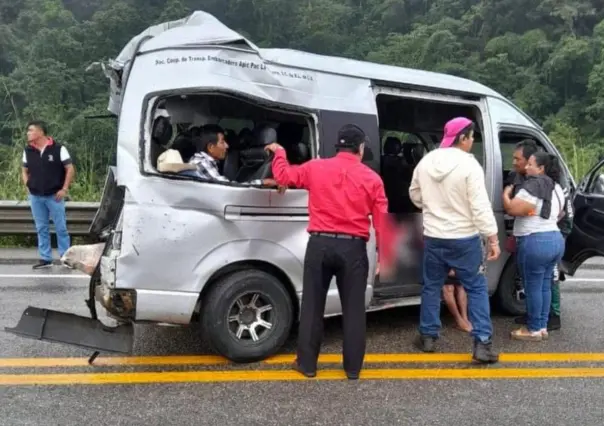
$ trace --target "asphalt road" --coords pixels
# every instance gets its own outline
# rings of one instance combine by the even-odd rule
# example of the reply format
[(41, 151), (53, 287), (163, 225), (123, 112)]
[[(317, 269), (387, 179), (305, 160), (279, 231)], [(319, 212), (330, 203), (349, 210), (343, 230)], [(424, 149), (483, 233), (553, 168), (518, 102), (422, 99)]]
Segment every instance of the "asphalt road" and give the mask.
[[(295, 335), (289, 340), (281, 355), (270, 362), (234, 367), (211, 354), (195, 329), (137, 326), (134, 358), (99, 358), (95, 367), (85, 365), (90, 352), (77, 348), (21, 338), (0, 330), (0, 425), (235, 425), (391, 425), (543, 425), (602, 425), (604, 421), (601, 394), (604, 383), (604, 333), (602, 326), (604, 299), (604, 269), (585, 269), (563, 285), (563, 329), (550, 334), (550, 341), (537, 343), (514, 342), (507, 337), (514, 327), (511, 318), (494, 316), (496, 346), (503, 353), (500, 365), (476, 368), (467, 362), (471, 343), (468, 336), (454, 329), (450, 316), (444, 315), (444, 329), (439, 353), (431, 357), (418, 353), (411, 345), (418, 319), (418, 308), (397, 309), (369, 315), (366, 371), (359, 382), (347, 382), (340, 370), (341, 324), (339, 319), (327, 320), (321, 372), (316, 380), (303, 379), (288, 370), (295, 343)], [(29, 305), (86, 314), (87, 280), (75, 272), (56, 267), (52, 271), (34, 272), (26, 265), (0, 265), (0, 328), (15, 326), (24, 308)]]

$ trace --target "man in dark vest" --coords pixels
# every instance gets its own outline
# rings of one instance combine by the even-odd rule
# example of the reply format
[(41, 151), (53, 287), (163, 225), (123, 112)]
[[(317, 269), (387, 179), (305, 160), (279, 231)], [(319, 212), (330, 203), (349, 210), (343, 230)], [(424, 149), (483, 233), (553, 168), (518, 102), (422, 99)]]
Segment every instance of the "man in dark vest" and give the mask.
[(62, 256), (70, 246), (70, 237), (68, 233), (66, 223), (65, 200), (70, 185), (73, 179), (75, 171), (70, 155), (66, 148), (47, 135), (47, 125), (41, 121), (33, 121), (28, 124), (27, 131), (28, 144), (24, 150), (22, 161), (22, 178), (29, 194), (29, 199), (38, 237), (38, 246), (40, 261), (33, 266), (34, 269), (46, 268), (52, 266), (52, 256), (49, 226), (49, 218), (53, 223), (56, 231), (59, 255)]

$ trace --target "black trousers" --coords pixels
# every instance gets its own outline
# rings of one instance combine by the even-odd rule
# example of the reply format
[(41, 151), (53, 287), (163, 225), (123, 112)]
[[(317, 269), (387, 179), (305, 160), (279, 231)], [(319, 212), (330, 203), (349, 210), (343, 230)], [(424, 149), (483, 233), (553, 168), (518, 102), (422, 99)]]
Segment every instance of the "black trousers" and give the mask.
[(368, 263), (366, 241), (359, 239), (341, 239), (323, 236), (311, 235), (306, 250), (304, 265), (302, 304), (298, 338), (297, 361), (300, 368), (307, 372), (316, 372), (323, 332), (323, 321), (326, 299), (331, 279), (335, 276), (342, 308), (344, 340), (343, 345), (343, 362), (345, 371), (353, 373), (360, 372), (362, 367), (365, 353), (366, 316), (365, 307), (365, 296), (368, 274)]

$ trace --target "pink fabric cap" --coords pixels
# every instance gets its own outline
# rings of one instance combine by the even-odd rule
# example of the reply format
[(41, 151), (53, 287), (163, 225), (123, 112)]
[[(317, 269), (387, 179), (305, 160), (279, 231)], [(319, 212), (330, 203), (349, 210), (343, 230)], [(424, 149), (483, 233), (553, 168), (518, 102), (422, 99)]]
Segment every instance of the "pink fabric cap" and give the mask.
[(451, 146), (461, 131), (472, 124), (472, 121), (467, 118), (463, 117), (457, 117), (447, 122), (444, 128), (444, 135), (439, 148), (447, 148)]

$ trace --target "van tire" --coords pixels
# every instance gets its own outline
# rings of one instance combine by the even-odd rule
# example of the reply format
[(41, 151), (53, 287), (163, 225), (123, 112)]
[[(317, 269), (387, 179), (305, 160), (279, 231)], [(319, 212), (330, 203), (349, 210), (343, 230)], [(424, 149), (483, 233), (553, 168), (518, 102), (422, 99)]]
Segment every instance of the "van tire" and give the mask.
[(499, 307), (505, 314), (512, 316), (521, 316), (526, 314), (526, 307), (525, 300), (518, 300), (515, 295), (516, 285), (515, 278), (516, 280), (515, 272), (516, 264), (514, 255), (508, 261), (503, 269), (495, 295), (496, 300)]
[[(221, 355), (236, 363), (244, 363), (260, 361), (276, 353), (284, 344), (289, 337), (293, 322), (294, 312), (291, 298), (283, 284), (274, 275), (258, 270), (245, 270), (233, 273), (221, 278), (214, 283), (202, 305), (201, 318), (202, 332), (206, 337), (213, 349)], [(261, 334), (256, 333), (259, 338), (258, 342), (253, 342), (251, 333), (245, 331), (240, 339), (235, 335), (240, 323), (235, 321), (228, 321), (228, 316), (235, 317), (237, 313), (241, 312), (237, 304), (238, 299), (244, 304), (248, 304), (254, 294), (258, 295), (258, 306), (272, 305), (272, 309), (262, 314), (262, 318), (272, 325), (269, 331), (263, 327), (255, 327)], [(248, 311), (240, 318), (249, 322), (254, 320), (253, 311)]]

